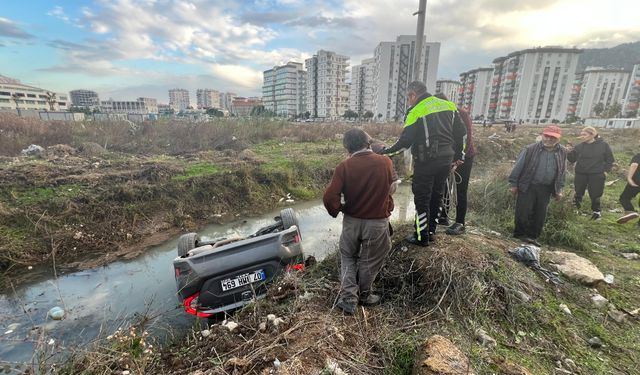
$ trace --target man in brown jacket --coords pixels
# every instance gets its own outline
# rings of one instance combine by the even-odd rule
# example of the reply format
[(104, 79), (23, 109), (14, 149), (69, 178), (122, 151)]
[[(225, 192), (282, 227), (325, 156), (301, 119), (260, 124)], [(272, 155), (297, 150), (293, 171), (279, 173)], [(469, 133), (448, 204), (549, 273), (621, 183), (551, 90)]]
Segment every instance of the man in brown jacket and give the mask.
[(381, 297), (371, 292), (373, 282), (383, 264), (385, 258), (391, 248), (388, 219), (393, 209), (393, 201), (390, 194), (391, 186), (394, 181), (394, 174), (391, 160), (387, 157), (375, 154), (369, 147), (370, 138), (364, 130), (353, 128), (344, 133), (343, 143), (350, 156), (336, 167), (331, 181), (324, 193), (323, 202), (329, 214), (336, 218), (339, 212), (343, 212), (343, 226), (339, 244), (341, 264), (341, 286), (337, 306), (345, 313), (354, 314), (357, 302), (363, 305), (374, 305), (380, 302)]

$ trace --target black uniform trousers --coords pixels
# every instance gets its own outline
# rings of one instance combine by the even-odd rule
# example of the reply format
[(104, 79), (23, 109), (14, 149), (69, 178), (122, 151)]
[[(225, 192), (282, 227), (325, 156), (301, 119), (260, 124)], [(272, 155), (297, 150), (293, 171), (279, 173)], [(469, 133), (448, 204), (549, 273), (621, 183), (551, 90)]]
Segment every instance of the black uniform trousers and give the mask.
[(436, 233), (438, 211), (441, 204), (444, 186), (445, 181), (449, 174), (451, 166), (451, 160), (445, 159), (431, 162), (419, 163), (414, 163), (414, 172), (412, 184), (412, 191), (414, 195), (414, 201), (416, 213), (416, 220), (415, 224), (416, 232), (416, 238), (419, 240), (429, 240), (429, 233)]
[(541, 234), (545, 221), (549, 202), (554, 189), (553, 185), (531, 185), (526, 192), (518, 192), (515, 210), (515, 222), (514, 237), (519, 238), (526, 237), (532, 239), (537, 239)]
[[(473, 157), (465, 157), (464, 163), (457, 168), (456, 171), (460, 179), (456, 184), (456, 196), (457, 200), (456, 211), (456, 223), (465, 224), (465, 220), (467, 211), (467, 199), (468, 187), (470, 179), (471, 170), (473, 166)], [(444, 197), (442, 207), (440, 214), (440, 218), (448, 218), (448, 212), (449, 206), (448, 197)]]
[(633, 198), (640, 193), (640, 187), (634, 187), (627, 183), (624, 189), (619, 198), (619, 200), (625, 211), (635, 211), (632, 201)]
[(605, 180), (606, 178), (604, 173), (591, 173), (593, 174), (576, 173), (574, 182), (575, 192), (574, 203), (579, 209), (586, 190), (588, 190), (589, 196), (591, 200), (591, 205), (592, 211), (601, 212), (601, 200), (604, 190)]

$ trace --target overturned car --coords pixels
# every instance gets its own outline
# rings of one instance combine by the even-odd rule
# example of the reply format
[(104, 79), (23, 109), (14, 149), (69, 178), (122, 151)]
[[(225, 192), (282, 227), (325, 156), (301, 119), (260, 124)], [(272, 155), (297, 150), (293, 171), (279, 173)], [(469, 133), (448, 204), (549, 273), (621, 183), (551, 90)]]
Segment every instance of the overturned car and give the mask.
[(222, 238), (211, 240), (201, 240), (196, 233), (183, 234), (178, 241), (178, 255), (173, 262), (178, 295), (187, 313), (208, 319), (218, 313), (235, 309), (243, 306), (255, 299), (265, 295), (267, 285), (283, 272), (294, 270), (304, 270), (304, 260), (299, 225), (294, 211), (290, 207), (280, 211), (280, 215), (275, 218), (275, 223), (264, 227), (248, 237)]

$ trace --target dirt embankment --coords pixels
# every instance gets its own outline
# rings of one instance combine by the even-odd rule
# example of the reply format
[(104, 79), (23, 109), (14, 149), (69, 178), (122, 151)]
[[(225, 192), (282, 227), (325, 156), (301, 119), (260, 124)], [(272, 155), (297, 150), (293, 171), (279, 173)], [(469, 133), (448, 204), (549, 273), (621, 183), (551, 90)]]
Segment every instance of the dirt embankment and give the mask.
[[(138, 340), (145, 327), (104, 340), (97, 354), (74, 356), (65, 369), (73, 373), (96, 373), (113, 372), (219, 375), (226, 374), (498, 374), (632, 374), (640, 362), (632, 338), (640, 335), (635, 317), (618, 324), (602, 309), (590, 303), (591, 289), (569, 281), (559, 287), (549, 283), (537, 273), (512, 259), (507, 252), (519, 244), (490, 232), (473, 229), (463, 237), (439, 236), (429, 248), (406, 247), (397, 239), (376, 284), (377, 290), (383, 297), (383, 304), (372, 307), (359, 307), (354, 316), (346, 316), (333, 306), (340, 286), (338, 260), (334, 255), (302, 274), (288, 274), (271, 287), (266, 298), (209, 327), (201, 326), (172, 344), (146, 349), (148, 345), (141, 347)], [(620, 261), (619, 275), (636, 272), (638, 264), (624, 264)], [(595, 334), (606, 344), (599, 348), (590, 347), (588, 341)], [(613, 298), (614, 293), (627, 293), (602, 286), (600, 292)], [(560, 303), (569, 305), (574, 315), (568, 315), (559, 308)], [(411, 228), (399, 227), (397, 238), (401, 239)]]

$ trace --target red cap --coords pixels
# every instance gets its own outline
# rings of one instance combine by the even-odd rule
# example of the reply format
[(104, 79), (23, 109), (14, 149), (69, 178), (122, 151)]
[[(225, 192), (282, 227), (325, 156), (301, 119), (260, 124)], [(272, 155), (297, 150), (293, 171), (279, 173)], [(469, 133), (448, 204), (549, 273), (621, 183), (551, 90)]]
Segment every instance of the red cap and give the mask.
[(562, 132), (562, 130), (557, 126), (552, 125), (545, 128), (544, 129), (542, 133), (544, 135), (560, 139)]

